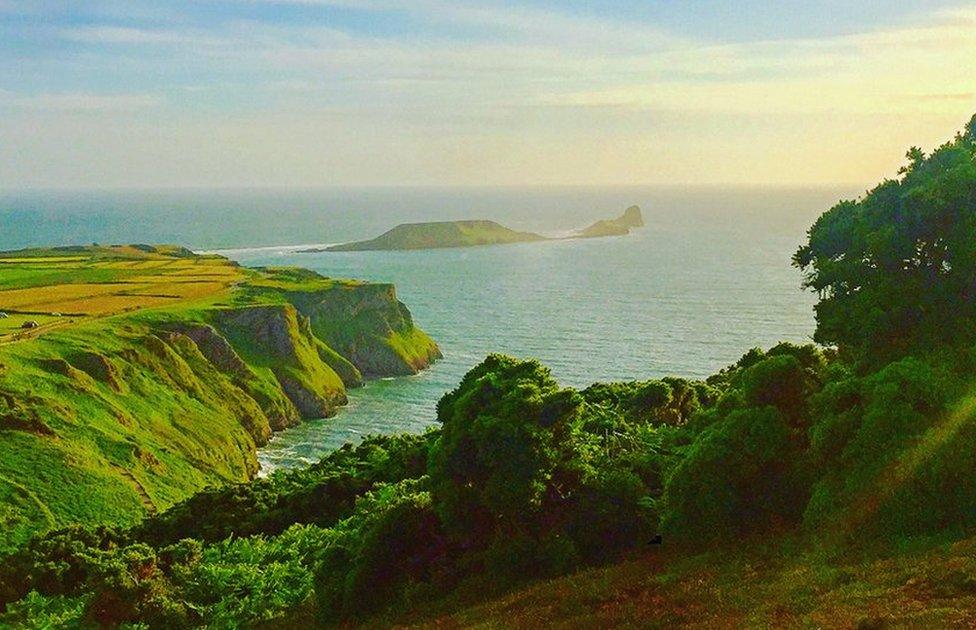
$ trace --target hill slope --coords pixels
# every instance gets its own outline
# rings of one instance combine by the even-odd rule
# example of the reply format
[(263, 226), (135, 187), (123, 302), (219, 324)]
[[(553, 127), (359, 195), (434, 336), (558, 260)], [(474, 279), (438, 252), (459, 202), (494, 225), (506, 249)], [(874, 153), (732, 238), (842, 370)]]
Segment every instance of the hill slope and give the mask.
[(733, 550), (686, 559), (653, 552), (613, 565), (584, 570), (568, 576), (540, 582), (481, 603), (444, 602), (383, 623), (400, 627), (423, 628), (614, 628), (618, 627), (777, 628), (868, 628), (901, 627), (928, 628), (971, 627), (976, 623), (976, 539), (969, 538), (945, 547), (935, 547), (921, 552), (877, 558), (828, 559), (814, 553), (794, 557), (780, 548), (745, 553)]

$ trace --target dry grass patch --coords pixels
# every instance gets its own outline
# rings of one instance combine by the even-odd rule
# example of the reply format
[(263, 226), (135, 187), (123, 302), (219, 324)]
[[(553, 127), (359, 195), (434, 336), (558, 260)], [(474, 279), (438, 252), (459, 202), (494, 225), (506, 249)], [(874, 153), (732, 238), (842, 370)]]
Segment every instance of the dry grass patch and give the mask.
[(87, 260), (87, 257), (77, 256), (46, 256), (42, 258), (38, 257), (0, 257), (0, 264), (28, 264), (35, 265), (39, 263), (52, 263), (81, 262)]
[(228, 284), (223, 282), (183, 282), (171, 283), (161, 283), (126, 291), (126, 295), (155, 296), (183, 299), (195, 299), (210, 296), (228, 289)]
[(53, 312), (60, 312), (66, 315), (71, 314), (94, 315), (101, 316), (144, 308), (149, 308), (171, 304), (179, 299), (177, 298), (149, 295), (110, 294), (94, 296), (73, 300), (67, 300), (38, 305), (38, 309)]
[(96, 284), (69, 284), (41, 286), (24, 289), (16, 289), (0, 291), (0, 310), (6, 309), (15, 310), (36, 310), (52, 312), (62, 312), (70, 310), (61, 303), (73, 303), (80, 299), (111, 294), (133, 289), (132, 285), (119, 283), (100, 283)]

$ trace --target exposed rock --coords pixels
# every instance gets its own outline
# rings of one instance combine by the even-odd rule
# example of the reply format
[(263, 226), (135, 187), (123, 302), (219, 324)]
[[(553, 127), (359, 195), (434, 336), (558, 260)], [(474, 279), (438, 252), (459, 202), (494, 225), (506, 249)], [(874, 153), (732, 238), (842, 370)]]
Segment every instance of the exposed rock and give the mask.
[(211, 326), (204, 324), (197, 324), (187, 325), (177, 325), (174, 330), (185, 335), (193, 341), (204, 356), (219, 369), (229, 375), (243, 375), (249, 371), (247, 366), (228, 341)]
[(115, 391), (120, 393), (124, 390), (122, 382), (119, 377), (118, 371), (114, 364), (106, 357), (101, 354), (94, 352), (81, 352), (70, 357), (70, 362), (77, 368), (85, 372), (94, 380), (105, 384)]
[(290, 375), (282, 369), (274, 373), (284, 392), (296, 407), (303, 418), (310, 419), (330, 417), (334, 415), (337, 407), (347, 402), (344, 394), (329, 399), (307, 387), (302, 381)]
[(314, 292), (288, 293), (287, 298), (299, 312), (309, 318), (313, 333), (331, 348), (347, 359), (366, 377), (381, 377), (413, 374), (428, 367), (434, 361), (442, 356), (438, 347), (425, 333), (415, 326), (408, 308), (396, 298), (395, 286), (388, 284), (351, 285), (337, 284), (330, 288)]
[(640, 207), (636, 205), (634, 205), (627, 208), (622, 216), (617, 221), (631, 228), (643, 227), (645, 224), (642, 215)]
[(630, 229), (644, 226), (644, 223), (639, 206), (630, 206), (619, 218), (598, 221), (581, 231), (574, 237), (579, 238), (592, 238), (608, 236), (620, 236), (629, 234)]
[(199, 324), (180, 324), (172, 328), (181, 332), (194, 342), (203, 356), (207, 358), (214, 366), (230, 378), (233, 383), (255, 401), (263, 411), (272, 430), (277, 431), (298, 424), (300, 415), (296, 407), (283, 392), (262, 386), (259, 378), (234, 349), (230, 342), (211, 326), (199, 322)]
[(345, 389), (341, 377), (322, 360), (308, 322), (302, 323), (295, 308), (290, 304), (247, 307), (220, 311), (216, 318), (216, 325), (234, 347), (244, 354), (252, 365), (261, 366), (271, 370), (288, 398), (294, 405), (301, 417), (306, 419), (325, 417), (333, 414), (337, 406), (345, 403)]
[(41, 418), (36, 410), (38, 405), (44, 402), (37, 399), (22, 400), (4, 392), (0, 392), (0, 430), (9, 430), (22, 431), (47, 436), (55, 436), (54, 432)]

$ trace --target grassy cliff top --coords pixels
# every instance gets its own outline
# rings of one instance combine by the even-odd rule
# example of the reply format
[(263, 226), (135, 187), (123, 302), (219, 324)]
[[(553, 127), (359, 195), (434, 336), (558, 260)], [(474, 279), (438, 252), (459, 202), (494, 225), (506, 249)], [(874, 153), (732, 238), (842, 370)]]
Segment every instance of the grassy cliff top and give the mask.
[(0, 252), (0, 344), (36, 338), (51, 331), (107, 317), (144, 311), (191, 310), (198, 307), (229, 305), (283, 303), (283, 293), (317, 292), (334, 288), (364, 286), (360, 281), (330, 279), (310, 270), (282, 267), (248, 269), (218, 255), (199, 255), (179, 246), (122, 245), (118, 246), (90, 245)]
[(153, 308), (171, 307), (217, 299), (228, 294), (232, 288), (254, 274), (226, 258), (210, 255), (197, 255), (182, 247), (137, 245), (111, 246), (87, 246), (34, 249), (0, 253), (0, 314), (0, 343), (33, 338), (53, 330), (95, 319)]
[(413, 324), (408, 309), (396, 299), (394, 286), (326, 278), (312, 271), (294, 268), (247, 269), (221, 256), (195, 254), (178, 246), (71, 247), (0, 253), (0, 524), (0, 552), (29, 538), (33, 533), (76, 523), (130, 524), (209, 485), (245, 481), (257, 472), (256, 448), (267, 442), (270, 434), (306, 419), (330, 417), (346, 400), (345, 388), (360, 385), (365, 378), (416, 373), (441, 355), (435, 343)]

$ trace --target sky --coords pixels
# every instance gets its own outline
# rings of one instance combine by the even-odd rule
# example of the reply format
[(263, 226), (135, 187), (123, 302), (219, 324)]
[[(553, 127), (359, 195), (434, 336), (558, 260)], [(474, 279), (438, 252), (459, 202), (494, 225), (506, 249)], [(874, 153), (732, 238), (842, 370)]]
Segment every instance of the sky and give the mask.
[(909, 145), (930, 149), (951, 137), (976, 111), (976, 3), (949, 1), (810, 1), (620, 0), (613, 2), (390, 0), (0, 0), (0, 188), (230, 187), (255, 186), (727, 184), (816, 185), (842, 183), (871, 184), (895, 174)]

